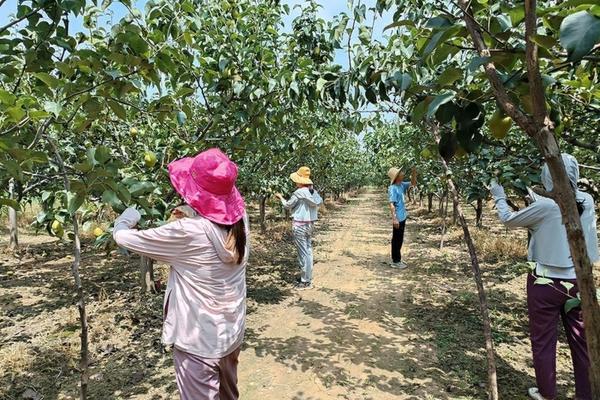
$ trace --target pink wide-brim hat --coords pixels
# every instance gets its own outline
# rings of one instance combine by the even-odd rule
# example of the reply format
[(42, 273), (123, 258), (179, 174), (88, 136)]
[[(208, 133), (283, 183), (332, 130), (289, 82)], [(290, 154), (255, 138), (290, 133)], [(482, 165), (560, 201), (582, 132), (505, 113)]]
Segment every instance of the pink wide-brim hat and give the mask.
[(232, 225), (242, 219), (245, 213), (245, 205), (244, 200), (235, 185), (238, 173), (238, 167), (221, 150), (214, 148), (205, 151), (193, 157), (187, 157), (171, 162), (168, 166), (169, 176), (173, 186), (187, 204), (208, 220), (222, 225)]

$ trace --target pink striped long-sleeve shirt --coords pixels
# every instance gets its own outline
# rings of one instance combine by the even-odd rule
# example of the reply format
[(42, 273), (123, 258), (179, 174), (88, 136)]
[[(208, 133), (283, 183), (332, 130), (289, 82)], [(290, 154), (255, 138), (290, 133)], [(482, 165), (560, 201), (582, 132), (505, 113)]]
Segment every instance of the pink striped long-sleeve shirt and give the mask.
[[(228, 232), (224, 229), (200, 216), (180, 219), (157, 228), (142, 230), (131, 229), (139, 220), (139, 213), (134, 209), (129, 208), (115, 222), (113, 236), (118, 245), (137, 253), (171, 265), (164, 302), (164, 318), (162, 341), (165, 345), (173, 345), (183, 351), (203, 357), (212, 358), (222, 358), (241, 346), (244, 334), (246, 307), (245, 303), (246, 293), (245, 273), (249, 248), (246, 249), (246, 256), (241, 264), (236, 264), (236, 255), (227, 245)], [(247, 236), (249, 232), (248, 216), (244, 217)]]

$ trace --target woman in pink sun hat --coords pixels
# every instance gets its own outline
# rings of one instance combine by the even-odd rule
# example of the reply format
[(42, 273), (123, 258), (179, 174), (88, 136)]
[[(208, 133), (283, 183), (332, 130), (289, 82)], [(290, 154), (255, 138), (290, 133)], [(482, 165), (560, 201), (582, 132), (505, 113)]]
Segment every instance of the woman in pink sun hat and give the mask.
[(177, 160), (168, 165), (170, 179), (173, 186), (196, 215), (181, 218), (160, 227), (141, 231), (133, 229), (142, 217), (136, 209), (129, 208), (115, 221), (113, 235), (118, 245), (137, 253), (171, 265), (164, 302), (164, 316), (162, 343), (173, 348), (177, 383), (182, 400), (234, 400), (239, 398), (237, 386), (237, 364), (245, 329), (246, 293), (245, 273), (249, 250), (248, 243), (249, 226), (243, 198), (235, 186), (238, 170), (237, 165), (218, 149), (210, 149), (195, 156)]

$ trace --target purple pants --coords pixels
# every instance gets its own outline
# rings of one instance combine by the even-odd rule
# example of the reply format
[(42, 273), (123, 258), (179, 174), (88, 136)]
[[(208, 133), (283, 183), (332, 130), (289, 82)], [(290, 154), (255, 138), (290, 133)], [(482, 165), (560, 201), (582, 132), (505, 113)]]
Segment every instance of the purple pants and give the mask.
[(176, 373), (176, 377), (181, 400), (236, 400), (240, 397), (237, 387), (237, 369), (240, 347), (225, 357), (218, 359), (205, 358), (178, 350), (174, 347), (174, 361)]
[[(562, 319), (573, 362), (576, 388), (576, 400), (592, 400), (588, 370), (590, 364), (587, 351), (582, 312), (579, 307), (571, 310), (567, 315), (564, 310), (564, 306), (569, 297), (565, 295), (566, 288), (560, 284), (561, 279), (554, 279), (554, 284), (544, 285), (534, 285), (535, 278), (530, 273), (527, 284), (527, 294), (530, 336), (537, 384), (540, 393), (545, 399), (552, 400), (557, 396), (556, 383), (556, 352), (559, 320)], [(578, 292), (576, 280), (567, 280), (574, 285), (569, 294), (573, 296)]]

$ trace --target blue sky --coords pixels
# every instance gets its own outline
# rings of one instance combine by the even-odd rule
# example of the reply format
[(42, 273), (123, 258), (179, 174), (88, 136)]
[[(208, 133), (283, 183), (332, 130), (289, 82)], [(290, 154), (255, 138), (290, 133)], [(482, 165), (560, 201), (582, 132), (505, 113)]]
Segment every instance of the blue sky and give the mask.
[[(353, 15), (346, 0), (319, 0), (317, 1), (322, 7), (320, 13), (321, 17), (326, 20), (331, 20), (337, 15), (343, 12)], [(12, 19), (11, 15), (16, 14), (18, 0), (7, 0), (0, 8), (0, 25), (4, 25)], [(381, 40), (383, 36), (383, 27), (392, 21), (392, 13), (385, 13), (382, 18), (378, 17), (374, 26), (373, 38), (377, 40)], [(118, 22), (126, 13), (125, 7), (120, 4), (115, 2), (110, 8), (110, 16), (105, 19), (107, 25)], [(299, 15), (299, 10), (294, 8), (295, 5), (304, 3), (304, 0), (284, 0), (292, 9), (290, 15), (285, 18), (285, 30), (290, 29), (292, 20)], [(345, 67), (347, 67), (347, 57), (345, 51), (337, 51), (335, 61)], [(76, 30), (82, 30), (82, 18), (77, 18), (71, 21), (71, 26)], [(134, 2), (135, 6), (143, 12), (146, 0), (138, 0)], [(376, 0), (363, 0), (362, 3), (366, 5), (368, 9), (375, 6)], [(366, 18), (370, 21), (373, 13), (369, 11)], [(355, 32), (354, 39), (357, 40)], [(354, 1), (358, 4), (358, 0)]]

